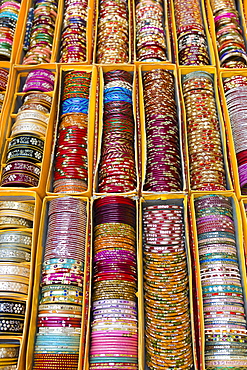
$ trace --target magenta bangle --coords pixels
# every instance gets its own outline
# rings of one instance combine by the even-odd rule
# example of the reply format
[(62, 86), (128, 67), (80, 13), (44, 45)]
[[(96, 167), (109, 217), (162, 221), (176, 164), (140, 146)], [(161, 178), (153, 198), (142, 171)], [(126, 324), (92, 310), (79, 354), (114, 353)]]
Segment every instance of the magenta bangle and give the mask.
[[(133, 333), (131, 334), (127, 331), (107, 331), (107, 333), (108, 337), (112, 337), (111, 336), (115, 338), (116, 337), (124, 337), (128, 336), (128, 338), (132, 338), (136, 339), (138, 338), (138, 334)], [(105, 332), (103, 331), (96, 331), (98, 332), (93, 332), (91, 335), (92, 338), (97, 338), (97, 337), (101, 338), (105, 338)]]
[(26, 81), (28, 82), (31, 79), (35, 78), (42, 79), (46, 79), (48, 82), (53, 83), (55, 79), (55, 77), (53, 73), (51, 71), (43, 69), (36, 69), (38, 70), (34, 70), (30, 72), (29, 71), (28, 77)]
[(214, 20), (216, 22), (222, 18), (227, 17), (235, 17), (237, 16), (233, 13), (228, 13), (230, 12), (226, 13), (225, 13), (221, 15), (215, 17)]

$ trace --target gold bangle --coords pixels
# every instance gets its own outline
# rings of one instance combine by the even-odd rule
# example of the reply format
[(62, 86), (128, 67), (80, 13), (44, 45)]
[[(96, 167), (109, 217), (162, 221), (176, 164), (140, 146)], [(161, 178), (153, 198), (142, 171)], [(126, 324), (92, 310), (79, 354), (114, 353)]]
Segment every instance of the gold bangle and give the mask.
[(34, 213), (34, 204), (28, 202), (16, 201), (0, 201), (0, 210), (7, 209), (22, 211), (33, 215)]
[(4, 210), (0, 210), (0, 217), (5, 216), (10, 216), (22, 218), (26, 219), (30, 221), (33, 221), (33, 215), (32, 215), (29, 213), (24, 212), (17, 210), (6, 209)]
[(23, 218), (11, 216), (0, 216), (0, 228), (5, 228), (14, 227), (12, 228), (19, 227), (28, 228), (32, 228), (32, 221)]
[(9, 358), (17, 358), (19, 353), (19, 346), (13, 347), (13, 345), (10, 346), (12, 347), (0, 347), (0, 359)]

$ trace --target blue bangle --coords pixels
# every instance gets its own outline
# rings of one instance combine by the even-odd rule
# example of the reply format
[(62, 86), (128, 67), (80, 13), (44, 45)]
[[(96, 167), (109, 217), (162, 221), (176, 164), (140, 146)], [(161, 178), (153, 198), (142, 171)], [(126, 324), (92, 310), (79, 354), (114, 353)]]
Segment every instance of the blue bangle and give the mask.
[(132, 98), (129, 97), (125, 95), (121, 94), (106, 94), (104, 97), (104, 103), (106, 103), (114, 101), (123, 101), (128, 103), (132, 103)]
[(79, 262), (78, 261), (73, 259), (67, 259), (57, 258), (54, 258), (47, 260), (42, 263), (46, 265), (52, 264), (56, 264), (55, 263), (59, 264), (66, 263), (81, 265), (82, 265), (82, 262), (77, 263)]
[(247, 55), (247, 54), (244, 50), (238, 49), (232, 51), (228, 51), (224, 53), (219, 57), (221, 61), (225, 56), (226, 56), (231, 53), (231, 54), (234, 53), (240, 53), (245, 55), (246, 57)]
[(209, 258), (211, 259), (203, 260), (198, 261), (203, 264), (204, 263), (209, 262), (218, 261), (222, 262), (220, 261), (225, 261), (238, 262), (237, 260), (224, 258)]
[(89, 103), (89, 99), (85, 98), (69, 98), (62, 102), (62, 110), (61, 115), (63, 115), (69, 113), (81, 113), (88, 114)]
[(202, 286), (202, 290), (204, 293), (211, 292), (235, 292), (242, 293), (242, 287), (239, 287), (235, 285), (223, 284), (218, 284), (220, 285), (206, 286)]
[(219, 238), (226, 237), (235, 240), (235, 235), (226, 231), (212, 231), (208, 232), (202, 233), (198, 236), (198, 240), (202, 240), (205, 239), (219, 237)]
[(119, 92), (127, 95), (131, 97), (133, 92), (128, 89), (123, 87), (111, 87), (109, 88), (105, 88), (104, 90), (104, 94), (113, 93), (117, 93), (115, 92), (119, 93)]

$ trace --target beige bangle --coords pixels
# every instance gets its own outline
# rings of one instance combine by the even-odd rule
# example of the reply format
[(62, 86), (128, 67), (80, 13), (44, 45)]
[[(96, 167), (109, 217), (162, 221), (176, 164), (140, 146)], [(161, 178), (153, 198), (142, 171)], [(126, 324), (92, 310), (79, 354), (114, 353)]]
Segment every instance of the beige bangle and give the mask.
[[(0, 275), (15, 275), (24, 277), (29, 278), (30, 272), (30, 267), (31, 266), (27, 265), (24, 266), (19, 263), (16, 263), (10, 262), (8, 263), (0, 263)], [(7, 280), (7, 277), (6, 278)]]
[(43, 113), (36, 110), (31, 110), (31, 109), (29, 110), (22, 111), (18, 113), (17, 112), (16, 121), (16, 122), (21, 120), (22, 121), (31, 119), (32, 120), (37, 120), (45, 123), (46, 124), (48, 123), (49, 117), (48, 117)]
[(19, 293), (28, 295), (28, 284), (16, 282), (14, 281), (7, 281), (9, 282), (4, 281), (0, 281), (0, 291), (5, 291)]
[(39, 136), (45, 136), (46, 132), (46, 127), (44, 124), (38, 123), (34, 120), (28, 120), (23, 123), (21, 123), (21, 121), (14, 122), (16, 123), (12, 126), (12, 129), (11, 136), (15, 136), (15, 135), (28, 132), (31, 133), (35, 134)]

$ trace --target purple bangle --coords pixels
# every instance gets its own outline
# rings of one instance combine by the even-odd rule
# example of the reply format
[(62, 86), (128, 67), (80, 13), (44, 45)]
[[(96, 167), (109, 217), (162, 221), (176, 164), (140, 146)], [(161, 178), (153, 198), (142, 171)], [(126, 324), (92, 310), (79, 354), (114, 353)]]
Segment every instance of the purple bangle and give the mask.
[(2, 186), (10, 186), (10, 187), (14, 186), (33, 187), (37, 187), (39, 182), (39, 180), (35, 177), (29, 174), (18, 172), (14, 173), (13, 173), (5, 175), (2, 180)]

